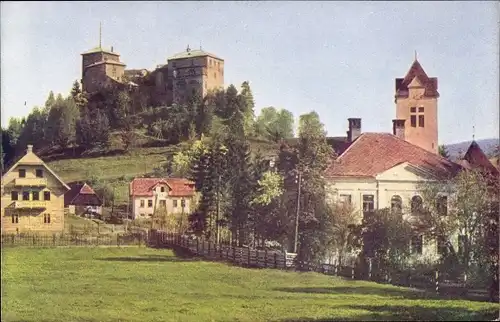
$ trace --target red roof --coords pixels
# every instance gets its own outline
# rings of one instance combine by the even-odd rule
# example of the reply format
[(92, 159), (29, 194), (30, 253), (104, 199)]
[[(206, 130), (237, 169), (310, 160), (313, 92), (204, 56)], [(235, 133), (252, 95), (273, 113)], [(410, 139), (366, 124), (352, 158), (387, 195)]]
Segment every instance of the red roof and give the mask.
[(439, 97), (438, 88), (438, 82), (437, 78), (433, 77), (432, 78), (428, 77), (419, 62), (415, 60), (404, 78), (397, 78), (395, 83), (396, 87), (396, 97), (408, 97), (409, 89), (408, 91), (408, 86), (412, 81), (416, 76), (425, 88), (424, 96), (429, 97)]
[(168, 195), (178, 197), (193, 197), (195, 190), (194, 185), (195, 183), (187, 179), (181, 178), (135, 178), (130, 184), (130, 196), (153, 196), (153, 189), (157, 184), (161, 183), (165, 183), (170, 189)]
[(329, 167), (326, 173), (328, 177), (348, 176), (373, 177), (399, 164), (407, 162), (412, 165), (424, 170), (432, 173), (437, 176), (449, 176), (457, 173), (461, 167), (457, 164), (388, 133), (363, 133), (352, 143), (350, 147), (335, 160)]

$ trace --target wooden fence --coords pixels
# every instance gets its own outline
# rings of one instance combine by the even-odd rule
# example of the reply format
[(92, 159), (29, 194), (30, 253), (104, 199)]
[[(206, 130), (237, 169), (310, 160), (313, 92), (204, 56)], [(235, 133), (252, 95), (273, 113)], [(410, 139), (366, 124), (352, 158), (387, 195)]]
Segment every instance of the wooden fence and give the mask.
[(148, 238), (146, 233), (133, 233), (131, 234), (123, 234), (101, 235), (94, 236), (84, 235), (26, 235), (4, 234), (1, 235), (1, 247), (14, 247), (18, 246), (31, 247), (47, 247), (70, 246), (146, 246), (147, 244)]
[[(149, 234), (149, 246), (160, 248), (176, 246), (195, 255), (201, 256), (211, 260), (218, 260), (227, 261), (239, 266), (257, 268), (271, 268), (288, 270), (311, 271), (334, 276), (339, 276), (355, 280), (366, 280), (383, 283), (426, 290), (442, 295), (456, 296), (479, 300), (492, 300), (489, 291), (482, 289), (470, 289), (459, 281), (447, 280), (446, 275), (436, 271), (423, 272), (401, 271), (376, 269), (369, 265), (340, 266), (329, 264), (314, 265), (307, 263), (295, 261), (296, 254), (277, 251), (252, 249), (248, 247), (238, 247), (222, 244), (218, 245), (210, 241), (190, 236), (151, 230)], [(498, 301), (497, 297), (492, 301)]]
[(199, 238), (194, 238), (190, 236), (182, 236), (178, 234), (168, 233), (155, 230), (151, 230), (149, 237), (149, 246), (163, 248), (173, 246), (177, 246), (195, 255), (202, 256), (208, 259), (228, 261), (237, 265), (246, 267), (261, 268), (289, 269), (294, 268), (294, 262), (295, 254), (286, 253), (278, 251), (264, 250), (256, 250), (249, 247), (235, 247), (223, 244), (217, 244), (210, 241)]

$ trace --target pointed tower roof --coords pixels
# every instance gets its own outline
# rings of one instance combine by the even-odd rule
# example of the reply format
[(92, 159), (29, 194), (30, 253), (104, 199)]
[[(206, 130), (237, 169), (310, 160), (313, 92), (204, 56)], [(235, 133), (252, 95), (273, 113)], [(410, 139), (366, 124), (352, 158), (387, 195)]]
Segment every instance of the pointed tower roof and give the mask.
[(437, 90), (438, 86), (437, 77), (429, 77), (426, 73), (417, 59), (416, 58), (404, 78), (396, 78), (395, 87), (396, 93), (396, 97), (408, 97), (408, 87), (416, 77), (418, 81), (425, 89), (424, 96), (429, 97), (436, 98), (440, 96)]
[(472, 141), (472, 142), (464, 156), (463, 159), (471, 169), (479, 169), (487, 172), (494, 175), (499, 175), (498, 169), (492, 164), (486, 155), (477, 143), (476, 141)]

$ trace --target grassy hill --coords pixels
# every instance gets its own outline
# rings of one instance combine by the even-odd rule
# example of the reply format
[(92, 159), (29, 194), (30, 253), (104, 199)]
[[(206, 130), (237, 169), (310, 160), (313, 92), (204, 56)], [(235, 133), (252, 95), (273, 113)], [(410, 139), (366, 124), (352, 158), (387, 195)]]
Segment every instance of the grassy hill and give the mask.
[(200, 261), (195, 258), (175, 257), (172, 251), (137, 247), (115, 248), (35, 248), (2, 248), (2, 294), (1, 305), (2, 321), (223, 321), (354, 321), (373, 320), (388, 321), (392, 320), (455, 321), (491, 320), (498, 317), (499, 304), (445, 298), (440, 296), (411, 289), (365, 281), (357, 281), (314, 273), (301, 273), (270, 269), (249, 269), (232, 266), (222, 263)]
[[(127, 203), (128, 195), (128, 184), (134, 177), (138, 177), (152, 173), (154, 169), (160, 167), (165, 164), (169, 157), (181, 149), (181, 145), (177, 145), (150, 147), (146, 146), (155, 144), (158, 145), (165, 143), (151, 138), (144, 137), (140, 142), (141, 147), (133, 148), (126, 152), (123, 151), (120, 145), (116, 142), (111, 145), (107, 151), (83, 154), (78, 153), (73, 158), (71, 151), (62, 152), (54, 151), (47, 151), (40, 155), (47, 163), (65, 182), (82, 181), (89, 181), (93, 178), (98, 178), (102, 181), (110, 185), (115, 191), (115, 204), (119, 206)], [(259, 149), (264, 155), (277, 151), (278, 145), (270, 142), (258, 140), (251, 140), (251, 148), (254, 153)]]

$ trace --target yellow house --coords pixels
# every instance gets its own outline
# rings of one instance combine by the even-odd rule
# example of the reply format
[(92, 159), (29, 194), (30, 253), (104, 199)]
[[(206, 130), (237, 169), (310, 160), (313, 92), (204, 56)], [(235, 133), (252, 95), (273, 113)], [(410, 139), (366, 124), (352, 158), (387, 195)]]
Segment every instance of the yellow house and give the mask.
[(30, 232), (62, 232), (64, 229), (64, 194), (71, 189), (37, 156), (32, 152), (32, 145), (28, 145), (26, 154), (2, 176), (1, 187), (1, 227), (2, 233)]

